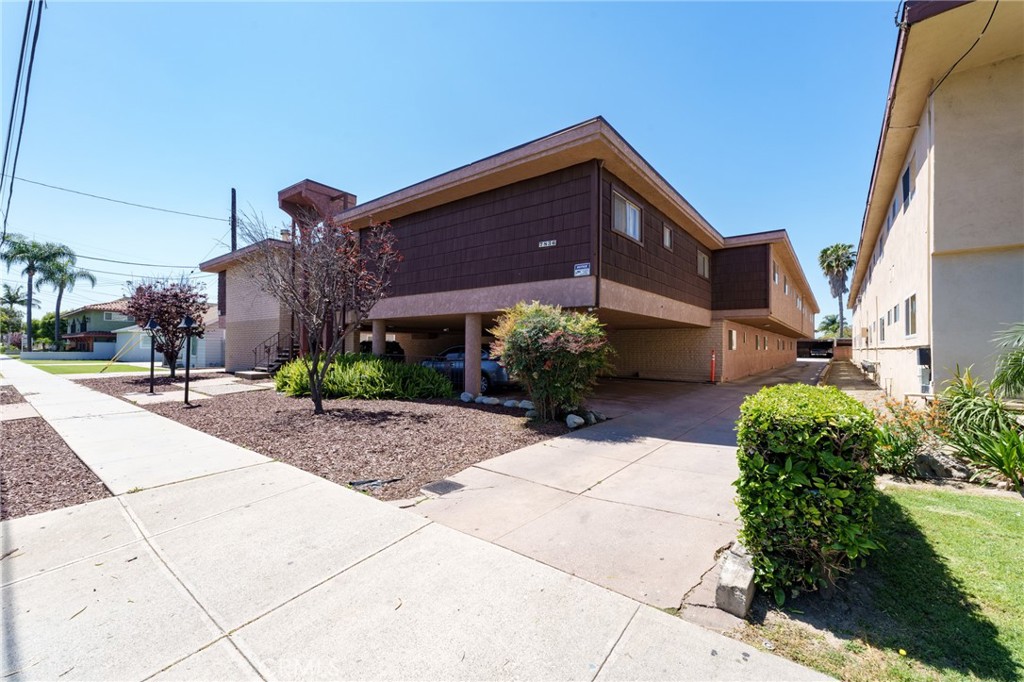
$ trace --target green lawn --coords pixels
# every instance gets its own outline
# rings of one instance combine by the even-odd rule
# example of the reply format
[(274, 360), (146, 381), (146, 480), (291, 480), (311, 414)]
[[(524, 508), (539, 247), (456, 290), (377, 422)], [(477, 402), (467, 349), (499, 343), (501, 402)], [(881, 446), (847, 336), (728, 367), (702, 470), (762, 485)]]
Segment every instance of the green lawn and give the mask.
[(775, 652), (844, 680), (1024, 680), (1024, 498), (961, 493), (922, 486), (918, 488), (891, 486), (883, 493), (877, 518), (887, 550), (873, 555), (867, 568), (856, 571), (841, 591), (830, 599), (811, 594), (789, 603), (781, 612), (769, 607), (762, 624), (748, 626), (739, 636), (758, 647), (769, 641)]
[(108, 374), (130, 372), (148, 372), (150, 368), (120, 363), (108, 363), (104, 361), (34, 360), (23, 360), (22, 362), (36, 367), (51, 374), (98, 374), (103, 368), (108, 367), (102, 374)]

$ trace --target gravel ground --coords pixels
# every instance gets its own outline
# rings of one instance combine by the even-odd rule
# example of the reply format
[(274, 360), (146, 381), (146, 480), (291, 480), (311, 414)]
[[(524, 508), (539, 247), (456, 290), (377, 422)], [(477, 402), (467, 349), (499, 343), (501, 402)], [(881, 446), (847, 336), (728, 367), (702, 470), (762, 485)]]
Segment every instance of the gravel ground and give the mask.
[[(88, 502), (110, 496), (109, 492), (103, 484), (81, 461), (44, 419), (36, 417), (0, 423), (1, 436), (0, 461), (0, 521)], [(6, 403), (23, 401), (20, 395), (11, 387), (3, 387)], [(13, 391), (19, 400), (7, 402), (6, 396)]]
[[(415, 497), (423, 486), (450, 476), (480, 461), (568, 432), (563, 423), (531, 424), (523, 418), (521, 410), (458, 403), (453, 401), (325, 400), (326, 415), (314, 416), (309, 398), (289, 398), (268, 390), (220, 396), (198, 402), (190, 410), (177, 403), (152, 405), (147, 409), (205, 432), (344, 485), (356, 480), (401, 478), (397, 482), (366, 490), (370, 494), (385, 501)], [(134, 377), (79, 381), (85, 386), (116, 396), (129, 392), (148, 389), (148, 376), (143, 382)]]
[(27, 402), (26, 401), (19, 392), (11, 386), (0, 386), (0, 404), (14, 404)]

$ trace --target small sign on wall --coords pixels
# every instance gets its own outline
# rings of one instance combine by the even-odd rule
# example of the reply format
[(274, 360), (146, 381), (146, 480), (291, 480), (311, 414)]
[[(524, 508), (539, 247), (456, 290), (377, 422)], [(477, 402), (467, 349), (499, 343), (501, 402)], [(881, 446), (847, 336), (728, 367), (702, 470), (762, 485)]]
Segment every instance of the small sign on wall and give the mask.
[(591, 265), (588, 261), (587, 263), (578, 263), (574, 265), (574, 277), (578, 277), (589, 276), (591, 273)]
[(545, 240), (539, 242), (538, 245), (539, 248), (544, 248), (553, 247), (557, 245), (557, 240)]

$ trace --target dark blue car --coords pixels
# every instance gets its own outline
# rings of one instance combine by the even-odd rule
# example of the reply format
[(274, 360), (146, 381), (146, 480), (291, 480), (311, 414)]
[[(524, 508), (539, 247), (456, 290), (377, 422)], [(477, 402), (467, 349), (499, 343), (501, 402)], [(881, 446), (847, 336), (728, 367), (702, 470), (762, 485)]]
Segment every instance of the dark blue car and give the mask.
[[(422, 361), (420, 365), (434, 369), (449, 377), (455, 387), (460, 388), (464, 385), (465, 367), (465, 345), (450, 347), (433, 358)], [(481, 381), (480, 394), (487, 394), (491, 389), (507, 386), (512, 383), (505, 368), (500, 365), (498, 361), (491, 358), (488, 347), (481, 347)]]

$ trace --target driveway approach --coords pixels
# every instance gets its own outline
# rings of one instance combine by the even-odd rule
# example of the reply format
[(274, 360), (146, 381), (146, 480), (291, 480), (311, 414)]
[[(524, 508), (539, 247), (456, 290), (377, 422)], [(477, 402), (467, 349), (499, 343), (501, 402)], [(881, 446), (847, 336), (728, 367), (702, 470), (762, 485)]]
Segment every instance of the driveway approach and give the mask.
[[(647, 604), (662, 608), (679, 608), (715, 566), (716, 552), (737, 537), (738, 523), (732, 483), (738, 476), (735, 453), (735, 422), (743, 399), (764, 385), (794, 382), (814, 383), (826, 365), (819, 362), (799, 362), (794, 365), (736, 383), (712, 385), (620, 380), (604, 382), (590, 404), (615, 418), (597, 425), (479, 463), (432, 488), (442, 493), (412, 507), (430, 519), (497, 544)], [(697, 609), (682, 613), (698, 622), (729, 623), (719, 612), (708, 614)]]
[[(185, 426), (105, 400), (23, 364), (2, 359), (0, 370), (94, 471), (115, 490), (134, 486), (116, 497), (3, 523), (0, 566), (3, 640), (0, 675), (4, 680), (37, 679), (175, 680), (184, 679), (821, 679), (821, 675), (711, 632), (519, 554), (220, 441), (204, 439)], [(126, 427), (139, 436), (151, 429), (160, 436), (142, 442), (110, 437)], [(160, 474), (146, 483), (149, 469)], [(174, 449), (186, 441), (192, 449)]]

